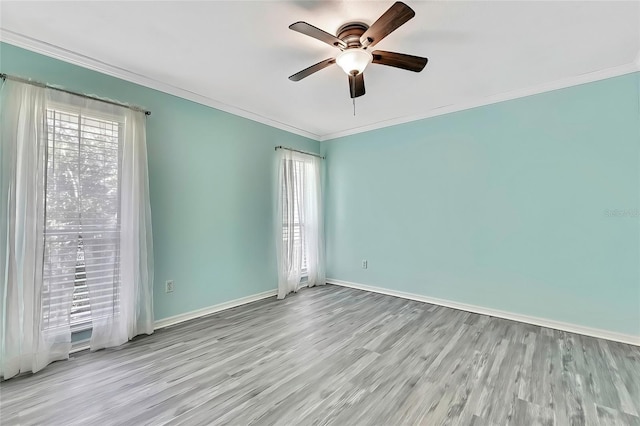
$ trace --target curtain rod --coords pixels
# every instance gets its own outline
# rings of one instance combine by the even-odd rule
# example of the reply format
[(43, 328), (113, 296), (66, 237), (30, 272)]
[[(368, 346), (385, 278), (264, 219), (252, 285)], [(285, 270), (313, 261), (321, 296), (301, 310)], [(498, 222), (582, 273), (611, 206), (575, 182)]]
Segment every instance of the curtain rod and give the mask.
[(281, 146), (277, 146), (276, 145), (275, 150), (282, 149), (296, 152), (300, 153), (317, 157), (323, 159), (325, 159), (325, 157), (318, 154), (300, 150), (295, 149), (287, 147)]
[(33, 85), (50, 89), (74, 95), (89, 99), (95, 100), (118, 106), (119, 106), (131, 109), (135, 111), (143, 112), (145, 115), (150, 116), (151, 112), (143, 109), (139, 107), (135, 106), (128, 105), (114, 101), (102, 99), (98, 97), (84, 94), (60, 88), (36, 81), (0, 73), (0, 78), (3, 80), (9, 79), (15, 81)]

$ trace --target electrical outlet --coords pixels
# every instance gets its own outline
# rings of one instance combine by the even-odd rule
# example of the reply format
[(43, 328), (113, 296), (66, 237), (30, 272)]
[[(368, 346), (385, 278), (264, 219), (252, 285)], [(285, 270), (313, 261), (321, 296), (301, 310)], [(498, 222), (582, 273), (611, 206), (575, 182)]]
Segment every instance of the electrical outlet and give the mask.
[(165, 291), (166, 293), (170, 293), (174, 291), (174, 281), (172, 280), (167, 280), (165, 283)]
[(362, 260), (362, 269), (367, 269), (368, 267), (368, 261), (366, 260)]

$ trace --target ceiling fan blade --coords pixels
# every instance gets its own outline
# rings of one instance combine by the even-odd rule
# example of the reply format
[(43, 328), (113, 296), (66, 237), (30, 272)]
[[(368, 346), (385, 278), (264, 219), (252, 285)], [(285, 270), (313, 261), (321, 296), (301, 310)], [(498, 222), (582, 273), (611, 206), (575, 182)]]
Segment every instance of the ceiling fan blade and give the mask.
[(349, 82), (350, 94), (351, 98), (359, 97), (365, 94), (365, 90), (363, 73), (355, 75), (349, 75)]
[(415, 12), (408, 6), (401, 2), (396, 2), (376, 21), (367, 29), (360, 39), (362, 46), (366, 48), (373, 46), (399, 27), (415, 16)]
[(289, 27), (290, 29), (301, 33), (319, 40), (324, 42), (332, 46), (340, 48), (346, 48), (346, 43), (333, 35), (326, 32), (314, 26), (302, 21), (293, 23)]
[(392, 52), (384, 51), (372, 51), (373, 59), (372, 63), (380, 64), (394, 67), (416, 72), (422, 71), (428, 62), (427, 58)]
[(315, 64), (299, 72), (288, 77), (292, 81), (299, 81), (302, 79), (335, 63), (335, 58), (330, 58)]

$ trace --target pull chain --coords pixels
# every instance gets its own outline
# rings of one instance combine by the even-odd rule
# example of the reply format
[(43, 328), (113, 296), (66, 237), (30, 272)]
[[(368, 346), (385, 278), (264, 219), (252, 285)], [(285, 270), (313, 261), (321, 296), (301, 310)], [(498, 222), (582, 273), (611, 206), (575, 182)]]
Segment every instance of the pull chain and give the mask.
[(351, 74), (349, 79), (351, 96), (353, 103), (353, 115), (356, 116), (356, 106), (355, 108), (356, 100), (355, 102), (356, 96), (356, 77), (358, 73), (354, 70)]

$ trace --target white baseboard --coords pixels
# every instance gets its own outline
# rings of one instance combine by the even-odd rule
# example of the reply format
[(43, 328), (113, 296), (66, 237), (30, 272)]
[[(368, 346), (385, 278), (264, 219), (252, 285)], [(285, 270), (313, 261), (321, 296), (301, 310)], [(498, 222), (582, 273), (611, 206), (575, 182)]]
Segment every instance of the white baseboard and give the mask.
[[(277, 289), (260, 293), (214, 305), (204, 308), (169, 317), (155, 321), (154, 326), (154, 330), (156, 330), (208, 315), (221, 311), (277, 295)], [(84, 339), (74, 343), (70, 352), (73, 353), (85, 350), (90, 349), (89, 343), (91, 339)]]
[(256, 301), (277, 295), (277, 290), (275, 289), (233, 300), (204, 308), (155, 321), (154, 329), (158, 329), (168, 327), (186, 321), (208, 315), (217, 312)]
[(547, 319), (514, 313), (442, 299), (393, 290), (329, 278), (327, 278), (327, 283), (403, 298), (446, 307), (520, 322), (563, 331), (634, 345), (640, 346), (640, 336), (636, 336), (599, 329)]

